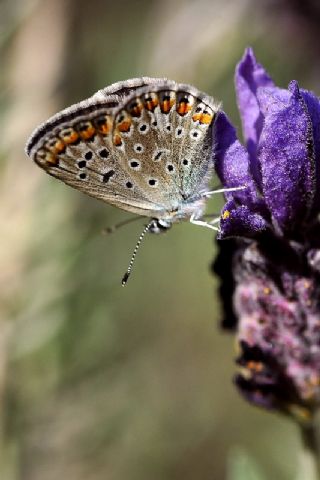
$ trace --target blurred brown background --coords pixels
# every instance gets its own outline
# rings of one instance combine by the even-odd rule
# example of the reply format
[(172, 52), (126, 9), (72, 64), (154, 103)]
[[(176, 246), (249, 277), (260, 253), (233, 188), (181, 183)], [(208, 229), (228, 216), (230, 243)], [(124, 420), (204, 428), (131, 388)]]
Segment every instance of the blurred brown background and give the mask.
[[(148, 236), (139, 254), (132, 277), (125, 290), (119, 284), (144, 221), (129, 225), (108, 238), (100, 235), (101, 229), (124, 218), (128, 215), (71, 189), (42, 173), (23, 153), (25, 141), (35, 126), (63, 107), (83, 99), (112, 82), (141, 75), (162, 76), (192, 84), (223, 101), (224, 109), (239, 127), (233, 84), (233, 70), (247, 45), (253, 46), (256, 54), (279, 85), (284, 87), (292, 79), (320, 94), (319, 29), (319, 5), (317, 1), (189, 0), (131, 0), (115, 1), (89, 0), (0, 0), (0, 121), (1, 125), (0, 170), (1, 267), (0, 272), (0, 480), (126, 480), (221, 480), (293, 479), (299, 442), (297, 430), (285, 419), (259, 411), (244, 403), (232, 385), (235, 353), (233, 339), (218, 328), (220, 315), (217, 282), (208, 269), (216, 251), (211, 232), (185, 223), (177, 226), (165, 236)], [(221, 197), (212, 207), (218, 211), (223, 201)]]

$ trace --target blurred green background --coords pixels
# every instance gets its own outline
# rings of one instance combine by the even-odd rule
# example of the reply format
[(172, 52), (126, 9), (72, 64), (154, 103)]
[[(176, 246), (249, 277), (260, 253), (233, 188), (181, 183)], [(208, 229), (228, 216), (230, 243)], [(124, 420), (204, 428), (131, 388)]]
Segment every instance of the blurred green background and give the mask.
[[(208, 268), (215, 255), (214, 237), (211, 232), (185, 223), (177, 226), (164, 236), (148, 236), (138, 256), (133, 274), (125, 290), (119, 284), (144, 221), (135, 223), (106, 238), (100, 234), (102, 228), (127, 218), (127, 214), (84, 195), (47, 176), (24, 156), (24, 145), (33, 128), (60, 109), (89, 96), (112, 82), (143, 75), (164, 76), (194, 85), (223, 101), (224, 109), (239, 127), (233, 84), (234, 67), (248, 44), (254, 47), (256, 55), (281, 87), (293, 79), (319, 94), (319, 11), (318, 2), (233, 0), (161, 0), (85, 1), (81, 0), (0, 0), (0, 120), (1, 124), (0, 169), (1, 262), (0, 275), (0, 480), (126, 480), (221, 480), (291, 479), (295, 474), (299, 441), (297, 430), (286, 419), (257, 410), (242, 401), (232, 384), (235, 352), (233, 336), (219, 330), (220, 308), (217, 292), (218, 283)], [(217, 212), (224, 201), (221, 197), (210, 207)]]

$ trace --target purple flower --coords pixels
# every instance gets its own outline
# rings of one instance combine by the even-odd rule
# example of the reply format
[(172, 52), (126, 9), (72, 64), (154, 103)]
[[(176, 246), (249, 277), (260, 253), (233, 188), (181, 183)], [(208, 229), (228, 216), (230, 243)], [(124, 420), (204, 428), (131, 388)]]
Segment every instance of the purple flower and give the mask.
[(320, 131), (320, 102), (311, 92), (300, 90), (296, 81), (290, 82), (287, 90), (276, 87), (261, 65), (257, 63), (251, 49), (247, 49), (236, 70), (236, 90), (246, 148), (241, 144), (236, 135), (236, 131), (224, 113), (218, 117), (216, 128), (216, 171), (225, 187), (246, 185), (246, 190), (227, 194), (227, 203), (222, 214), (220, 239), (232, 236), (247, 236), (252, 239), (263, 232), (272, 231), (280, 236), (289, 236), (293, 239), (301, 236), (301, 230), (311, 225), (320, 206), (320, 170)]
[(216, 128), (216, 171), (223, 185), (228, 188), (245, 184), (246, 189), (225, 194), (227, 201), (222, 211), (219, 239), (220, 253), (214, 267), (222, 279), (221, 290), (226, 316), (223, 326), (236, 328), (240, 352), (238, 359), (239, 372), (235, 379), (237, 386), (246, 399), (257, 405), (300, 416), (310, 416), (320, 402), (320, 161), (320, 102), (313, 93), (300, 89), (296, 81), (291, 81), (287, 89), (277, 88), (262, 66), (258, 64), (251, 49), (247, 49), (236, 70), (236, 90), (246, 148), (238, 140), (235, 129), (223, 112), (218, 118)]

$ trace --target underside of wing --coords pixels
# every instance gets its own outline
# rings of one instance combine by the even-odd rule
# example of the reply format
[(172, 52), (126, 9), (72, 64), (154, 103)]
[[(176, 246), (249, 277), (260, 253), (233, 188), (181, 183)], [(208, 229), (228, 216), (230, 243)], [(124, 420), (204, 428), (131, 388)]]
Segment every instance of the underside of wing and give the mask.
[(172, 81), (158, 79), (157, 83), (144, 86), (134, 91), (120, 103), (116, 110), (113, 128), (113, 141), (122, 170), (130, 174), (134, 184), (141, 189), (150, 201), (162, 205), (168, 210), (173, 209), (182, 199), (186, 199), (205, 187), (213, 169), (212, 150), (212, 128), (215, 116), (219, 109), (219, 105), (210, 97), (200, 92), (190, 85), (178, 84)]
[(213, 122), (219, 107), (211, 98), (190, 86), (159, 78), (142, 77), (117, 83), (105, 88), (86, 100), (61, 111), (35, 130), (27, 144), (26, 153), (46, 172), (67, 184), (87, 194), (123, 209), (143, 215), (160, 217), (165, 212), (171, 212), (178, 208), (182, 200), (192, 197), (205, 184), (213, 166), (211, 156)]
[(112, 138), (114, 115), (114, 107), (117, 103), (117, 97), (111, 95), (108, 100), (91, 101), (93, 97), (79, 106), (74, 106), (59, 113), (37, 129), (29, 140), (27, 147), (27, 152), (35, 162), (49, 174), (69, 185), (91, 196), (120, 207), (126, 210), (142, 214), (146, 211), (161, 210), (160, 206), (150, 204), (140, 190), (133, 184), (129, 175), (120, 167)]
[(117, 82), (98, 91), (95, 95), (100, 98), (107, 98), (111, 95), (116, 95), (121, 98), (127, 97), (128, 96), (139, 89), (147, 86), (162, 85), (168, 80), (165, 78), (160, 78), (148, 77), (144, 76), (144, 77), (135, 78)]

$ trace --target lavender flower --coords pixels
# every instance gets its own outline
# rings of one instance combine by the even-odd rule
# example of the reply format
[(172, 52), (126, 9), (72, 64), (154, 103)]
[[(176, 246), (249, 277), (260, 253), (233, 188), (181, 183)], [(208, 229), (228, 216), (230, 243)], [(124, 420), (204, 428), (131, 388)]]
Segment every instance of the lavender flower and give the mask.
[[(278, 88), (264, 69), (256, 60), (251, 49), (247, 49), (236, 70), (236, 90), (246, 148), (238, 140), (235, 129), (224, 113), (219, 116), (216, 127), (216, 172), (225, 187), (247, 185), (247, 189), (226, 194), (227, 202), (222, 211), (219, 239), (226, 242), (219, 242), (221, 251), (214, 268), (221, 275), (223, 300), (228, 309), (224, 325), (237, 328), (240, 352), (237, 362), (240, 368), (235, 380), (242, 394), (253, 404), (282, 411), (300, 418), (309, 418), (320, 403), (320, 161), (320, 102), (313, 93), (300, 89), (296, 81), (291, 81), (287, 89)], [(229, 308), (233, 291), (233, 309)]]

